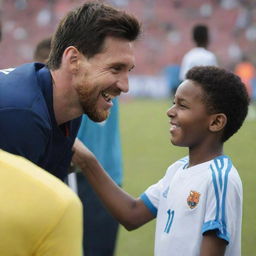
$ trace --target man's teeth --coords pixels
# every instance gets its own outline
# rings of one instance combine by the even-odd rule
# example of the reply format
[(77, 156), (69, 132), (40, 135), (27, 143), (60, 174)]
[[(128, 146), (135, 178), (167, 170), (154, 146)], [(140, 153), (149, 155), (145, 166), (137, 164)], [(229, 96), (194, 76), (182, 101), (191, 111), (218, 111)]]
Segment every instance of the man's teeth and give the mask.
[(109, 94), (105, 92), (102, 92), (102, 95), (107, 102), (110, 102), (113, 97), (114, 96), (112, 96)]

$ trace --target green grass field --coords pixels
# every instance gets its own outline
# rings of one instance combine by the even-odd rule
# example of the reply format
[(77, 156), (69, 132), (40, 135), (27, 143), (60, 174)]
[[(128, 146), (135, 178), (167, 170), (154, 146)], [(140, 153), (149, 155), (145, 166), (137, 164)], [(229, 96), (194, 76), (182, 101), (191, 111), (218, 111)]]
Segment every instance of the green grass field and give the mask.
[[(147, 187), (160, 179), (164, 174), (169, 165), (181, 157), (187, 154), (187, 149), (183, 148), (175, 147), (170, 144), (169, 125), (166, 112), (172, 101), (162, 100), (132, 100), (131, 102), (120, 102), (120, 120), (122, 141), (124, 162), (124, 189), (132, 195), (138, 197)], [(255, 241), (256, 227), (255, 215), (256, 209), (256, 202), (254, 201), (256, 193), (256, 185), (254, 169), (256, 162), (255, 150), (256, 146), (256, 137), (255, 120), (248, 118), (238, 133), (233, 136), (225, 145), (224, 152), (231, 157), (233, 162), (240, 174), (243, 183), (244, 193), (243, 227), (242, 242), (242, 256), (251, 256), (255, 255), (255, 250), (253, 245)], [(129, 232), (122, 228), (120, 230), (116, 253), (116, 256), (132, 256), (136, 255), (147, 256), (153, 256), (154, 240), (155, 220), (136, 230)]]

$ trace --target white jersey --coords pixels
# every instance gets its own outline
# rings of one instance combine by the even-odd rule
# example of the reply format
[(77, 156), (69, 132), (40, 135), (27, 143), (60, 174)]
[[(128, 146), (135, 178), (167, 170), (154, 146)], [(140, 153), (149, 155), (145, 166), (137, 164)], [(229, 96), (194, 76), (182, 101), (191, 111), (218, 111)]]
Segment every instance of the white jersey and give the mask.
[(202, 47), (197, 47), (190, 50), (190, 51), (185, 54), (182, 60), (180, 72), (180, 80), (183, 81), (188, 70), (195, 66), (217, 66), (217, 60), (215, 55), (210, 51)]
[(188, 168), (188, 157), (182, 159), (176, 162), (169, 167), (164, 177), (157, 183), (149, 187), (141, 196), (141, 198), (152, 213), (156, 215), (155, 256), (167, 256), (171, 255), (180, 256), (198, 256), (200, 253), (200, 248), (204, 232), (211, 230), (215, 230), (218, 237), (228, 242), (226, 249), (225, 256), (241, 256), (241, 233), (242, 211), (242, 184), (238, 173), (231, 161), (227, 156), (222, 155), (210, 161)]

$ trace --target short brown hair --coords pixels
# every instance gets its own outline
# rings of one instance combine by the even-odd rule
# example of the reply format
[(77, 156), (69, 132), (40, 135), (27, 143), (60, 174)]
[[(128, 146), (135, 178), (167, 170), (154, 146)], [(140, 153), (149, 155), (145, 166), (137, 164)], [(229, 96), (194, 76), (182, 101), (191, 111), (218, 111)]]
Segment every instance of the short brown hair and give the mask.
[(60, 68), (63, 53), (67, 47), (74, 46), (83, 54), (89, 58), (93, 56), (101, 51), (106, 37), (109, 36), (126, 39), (130, 41), (135, 41), (138, 37), (141, 31), (140, 25), (137, 19), (133, 16), (115, 8), (105, 4), (97, 2), (88, 2), (83, 5), (69, 12), (61, 21), (52, 39), (52, 50), (47, 64), (50, 69), (54, 70)]

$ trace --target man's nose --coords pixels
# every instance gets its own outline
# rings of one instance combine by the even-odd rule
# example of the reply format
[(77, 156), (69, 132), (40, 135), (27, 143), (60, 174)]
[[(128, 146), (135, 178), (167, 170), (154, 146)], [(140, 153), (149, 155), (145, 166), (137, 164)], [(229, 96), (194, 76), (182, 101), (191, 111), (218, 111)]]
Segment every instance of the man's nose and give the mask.
[(117, 84), (119, 89), (124, 93), (127, 93), (129, 90), (129, 83), (128, 74), (125, 73), (120, 76)]

